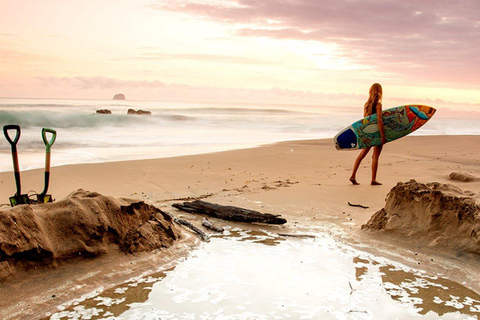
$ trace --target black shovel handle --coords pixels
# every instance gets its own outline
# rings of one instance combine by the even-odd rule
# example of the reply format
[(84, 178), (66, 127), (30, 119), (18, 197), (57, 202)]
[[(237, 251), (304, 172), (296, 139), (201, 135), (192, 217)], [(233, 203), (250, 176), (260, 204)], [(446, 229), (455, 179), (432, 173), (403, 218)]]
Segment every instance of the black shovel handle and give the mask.
[[(19, 125), (6, 125), (3, 127), (3, 131), (5, 136), (7, 140), (11, 145), (12, 149), (12, 152), (16, 152), (17, 150), (17, 148), (16, 147), (19, 140), (21, 134), (21, 130)], [(16, 130), (16, 134), (14, 139), (12, 140), (8, 132), (8, 130)]]
[[(21, 188), (20, 171), (18, 161), (17, 144), (19, 140), (21, 133), (21, 131), (20, 126), (16, 125), (5, 125), (3, 128), (4, 134), (7, 140), (11, 145), (12, 156), (14, 169), (14, 173), (17, 190), (16, 196), (21, 194)], [(14, 139), (12, 140), (8, 132), (8, 130), (16, 130), (16, 134)]]

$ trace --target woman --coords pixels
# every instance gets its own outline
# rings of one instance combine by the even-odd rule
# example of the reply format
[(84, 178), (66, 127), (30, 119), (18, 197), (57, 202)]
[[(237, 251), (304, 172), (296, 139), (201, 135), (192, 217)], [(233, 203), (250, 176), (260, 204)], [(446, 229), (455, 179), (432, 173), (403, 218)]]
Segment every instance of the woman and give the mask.
[[(382, 98), (383, 92), (382, 87), (379, 83), (374, 83), (370, 88), (369, 93), (369, 97), (367, 101), (364, 106), (364, 117), (372, 115), (376, 113), (377, 115), (377, 122), (381, 137), (381, 145), (372, 147), (374, 148), (372, 159), (372, 176), (371, 185), (382, 185), (376, 179), (378, 167), (378, 160), (384, 144), (386, 143), (386, 139), (384, 131), (383, 120), (381, 115), (382, 113)], [(359, 184), (356, 180), (356, 174), (361, 162), (370, 151), (371, 147), (367, 147), (369, 148), (362, 149), (360, 153), (357, 157), (355, 161), (350, 179), (351, 183), (355, 185)]]

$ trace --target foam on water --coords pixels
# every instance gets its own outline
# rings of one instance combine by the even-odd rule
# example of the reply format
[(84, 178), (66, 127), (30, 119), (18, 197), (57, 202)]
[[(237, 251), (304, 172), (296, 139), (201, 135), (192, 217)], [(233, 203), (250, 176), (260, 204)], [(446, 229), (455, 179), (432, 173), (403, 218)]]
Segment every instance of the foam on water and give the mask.
[[(52, 149), (52, 166), (80, 163), (105, 162), (109, 161), (158, 158), (235, 149), (254, 146), (282, 141), (331, 138), (342, 129), (361, 117), (361, 108), (341, 107), (328, 107), (241, 105), (190, 103), (115, 101), (49, 100), (16, 100), (0, 99), (0, 127), (9, 124), (19, 124), (23, 131), (18, 145), (20, 166), (22, 170), (43, 167), (43, 153), (45, 148), (41, 138), (41, 128), (48, 127), (57, 130), (57, 139)], [(457, 113), (455, 119), (450, 119), (448, 111), (443, 118), (440, 109), (433, 119), (414, 134), (418, 135), (453, 134), (480, 134), (477, 117), (472, 118), (472, 113), (463, 118)], [(9, 143), (4, 139), (0, 139), (0, 171), (12, 171)], [(126, 114), (129, 108), (152, 111), (152, 116), (135, 116)], [(97, 109), (110, 109), (113, 114), (109, 115), (95, 114)]]
[(133, 279), (114, 288), (78, 300), (70, 306), (61, 306), (59, 312), (51, 315), (51, 319), (66, 319), (84, 317), (99, 319), (305, 319), (410, 319), (414, 318), (437, 319), (475, 319), (480, 313), (480, 295), (458, 284), (435, 275), (430, 275), (383, 258), (376, 257), (342, 244), (326, 233), (310, 233), (315, 239), (288, 239), (265, 230), (247, 230), (228, 227), (224, 235), (214, 237), (172, 268), (140, 279)]

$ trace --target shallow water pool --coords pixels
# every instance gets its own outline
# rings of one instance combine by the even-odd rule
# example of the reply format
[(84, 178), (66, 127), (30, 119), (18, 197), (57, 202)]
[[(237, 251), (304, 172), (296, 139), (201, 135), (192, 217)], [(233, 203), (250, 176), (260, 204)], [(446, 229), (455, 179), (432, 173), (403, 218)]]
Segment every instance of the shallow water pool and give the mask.
[(297, 238), (285, 237), (263, 230), (244, 230), (230, 227), (222, 236), (215, 236), (192, 252), (188, 258), (178, 261), (174, 267), (142, 278), (136, 278), (109, 290), (94, 293), (75, 302), (69, 306), (60, 306), (59, 311), (48, 318), (53, 319), (249, 319), (409, 319), (413, 318), (438, 319), (476, 319), (480, 312), (480, 296), (457, 283), (381, 258), (351, 248), (327, 233), (311, 233), (316, 238)]

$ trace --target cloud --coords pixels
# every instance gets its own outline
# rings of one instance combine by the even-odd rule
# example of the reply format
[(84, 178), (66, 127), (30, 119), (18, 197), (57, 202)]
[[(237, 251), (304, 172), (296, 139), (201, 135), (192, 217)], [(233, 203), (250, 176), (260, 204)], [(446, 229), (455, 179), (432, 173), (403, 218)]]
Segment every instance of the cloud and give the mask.
[(89, 77), (36, 77), (37, 84), (46, 87), (56, 88), (59, 92), (62, 88), (68, 88), (81, 89), (86, 91), (93, 90), (135, 90), (155, 92), (159, 97), (180, 100), (184, 97), (188, 100), (200, 99), (200, 101), (216, 101), (221, 97), (224, 101), (253, 102), (263, 102), (282, 101), (286, 103), (294, 103), (326, 101), (340, 101), (363, 100), (367, 99), (365, 95), (340, 93), (328, 93), (286, 89), (275, 87), (267, 89), (228, 88), (204, 86), (195, 86), (183, 84), (167, 84), (163, 82), (154, 80), (123, 80), (101, 76)]
[(49, 77), (38, 77), (36, 78), (40, 85), (45, 86), (65, 86), (88, 90), (89, 89), (106, 89), (129, 88), (148, 88), (152, 89), (166, 87), (165, 83), (156, 80), (152, 81), (144, 80), (139, 81), (133, 80), (123, 80), (99, 76), (93, 77), (57, 77), (51, 76)]
[(221, 55), (207, 54), (178, 54), (156, 53), (146, 53), (148, 54), (143, 54), (132, 57), (132, 59), (147, 60), (195, 60), (199, 61), (220, 63), (243, 64), (257, 64), (261, 65), (270, 64), (277, 64), (271, 61), (248, 57), (238, 56)]
[[(331, 106), (363, 105), (367, 98), (367, 94), (329, 93), (306, 90), (295, 90), (276, 87), (264, 89), (229, 88), (206, 86), (196, 86), (184, 84), (169, 84), (154, 80), (124, 80), (99, 76), (93, 77), (36, 77), (37, 85), (61, 92), (66, 89), (81, 89), (87, 93), (99, 90), (108, 95), (113, 91), (122, 90), (126, 93), (130, 91), (129, 96), (133, 100), (158, 99), (177, 101), (205, 101), (228, 102), (238, 102), (276, 104), (296, 104), (315, 105), (327, 103)], [(480, 103), (466, 103), (441, 99), (433, 99), (425, 98), (421, 99), (409, 97), (388, 97), (389, 106), (402, 105), (411, 103), (422, 104), (445, 108), (465, 108), (471, 110), (478, 110)]]
[(287, 39), (317, 41), (336, 44), (339, 49), (340, 58), (346, 58), (356, 64), (368, 65), (388, 73), (393, 73), (405, 79), (420, 81), (429, 81), (436, 84), (446, 83), (459, 87), (478, 88), (478, 75), (480, 71), (480, 8), (480, 2), (476, 0), (465, 0), (460, 3), (455, 0), (396, 1), (374, 0), (329, 0), (321, 1), (299, 0), (240, 0), (227, 2), (185, 1), (164, 1), (155, 8), (169, 10), (202, 16), (211, 20), (234, 25), (237, 29), (237, 35), (249, 37), (266, 37), (278, 39)]
[(23, 51), (6, 49), (4, 48), (0, 48), (0, 58), (3, 62), (7, 62), (12, 64), (25, 63), (30, 63), (33, 61), (43, 61), (41, 62), (50, 61), (58, 61), (62, 59), (60, 58), (52, 57)]

